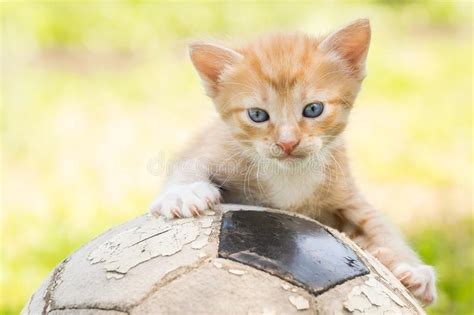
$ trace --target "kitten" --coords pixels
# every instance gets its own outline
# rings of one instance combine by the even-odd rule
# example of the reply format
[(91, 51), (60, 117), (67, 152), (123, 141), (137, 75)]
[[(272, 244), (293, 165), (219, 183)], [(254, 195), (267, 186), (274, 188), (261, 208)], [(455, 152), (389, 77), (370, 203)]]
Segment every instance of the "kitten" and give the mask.
[(434, 268), (423, 264), (402, 238), (393, 231), (378, 212), (360, 194), (351, 176), (341, 132), (345, 129), (351, 109), (365, 76), (365, 63), (371, 36), (369, 20), (361, 19), (323, 38), (312, 37), (300, 34), (273, 34), (237, 48), (228, 48), (208, 43), (195, 43), (190, 46), (190, 56), (208, 95), (213, 100), (220, 118), (194, 140), (180, 156), (167, 181), (164, 191), (151, 206), (151, 212), (168, 218), (198, 215), (221, 199), (229, 203), (243, 203), (293, 211), (309, 216), (344, 232), (388, 267), (413, 294), (426, 305), (432, 303), (436, 297)]

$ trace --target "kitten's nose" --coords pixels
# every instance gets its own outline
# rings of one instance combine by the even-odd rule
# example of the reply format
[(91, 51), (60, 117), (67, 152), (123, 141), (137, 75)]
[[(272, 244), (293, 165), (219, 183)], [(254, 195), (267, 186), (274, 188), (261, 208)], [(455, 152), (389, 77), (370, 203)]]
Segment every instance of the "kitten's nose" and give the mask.
[(286, 141), (281, 141), (276, 144), (288, 155), (291, 154), (291, 153), (299, 143), (299, 140), (288, 140)]

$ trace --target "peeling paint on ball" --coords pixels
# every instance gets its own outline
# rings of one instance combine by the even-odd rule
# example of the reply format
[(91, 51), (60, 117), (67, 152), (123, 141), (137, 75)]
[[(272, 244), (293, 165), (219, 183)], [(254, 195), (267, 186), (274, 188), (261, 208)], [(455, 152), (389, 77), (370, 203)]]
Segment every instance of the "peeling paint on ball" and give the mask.
[[(22, 314), (82, 314), (86, 313), (103, 314), (226, 314), (356, 314), (384, 312), (388, 314), (424, 314), (423, 310), (398, 280), (374, 258), (360, 249), (347, 237), (308, 218), (291, 213), (263, 208), (235, 205), (222, 205), (222, 208), (209, 211), (203, 217), (174, 220), (167, 220), (146, 215), (127, 222), (106, 232), (82, 247), (65, 260), (52, 272), (23, 309)], [(260, 237), (259, 233), (268, 233), (265, 229), (246, 230), (256, 235), (245, 234), (243, 238), (230, 238), (226, 240), (246, 245), (242, 247), (231, 245), (236, 251), (229, 251), (230, 255), (237, 253), (241, 260), (222, 256), (222, 232), (223, 215), (230, 211), (240, 211), (239, 217), (270, 218), (299, 223), (286, 225), (292, 234), (304, 231), (307, 240), (320, 241), (327, 240), (329, 234), (346, 247), (351, 259), (351, 265), (368, 272), (351, 273), (337, 280), (334, 285), (319, 287), (292, 273), (295, 269), (288, 265), (298, 261), (298, 268), (319, 268), (319, 273), (332, 266), (320, 265), (324, 260), (313, 243), (310, 247), (316, 251), (302, 260), (293, 260), (291, 253), (265, 252), (265, 246), (280, 246), (277, 235), (266, 239), (259, 249), (248, 245), (249, 237)], [(258, 258), (259, 266), (254, 266), (247, 258), (251, 259)], [(320, 231), (313, 235), (311, 226)], [(254, 215), (256, 210), (262, 215)], [(307, 228), (298, 230), (298, 226)]]

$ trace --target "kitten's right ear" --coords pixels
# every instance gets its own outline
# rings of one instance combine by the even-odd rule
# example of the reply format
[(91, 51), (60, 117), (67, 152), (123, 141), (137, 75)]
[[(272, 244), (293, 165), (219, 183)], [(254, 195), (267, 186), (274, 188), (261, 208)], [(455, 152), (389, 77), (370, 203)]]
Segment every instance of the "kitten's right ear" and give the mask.
[(204, 43), (193, 43), (189, 45), (189, 51), (191, 59), (198, 73), (203, 81), (207, 94), (212, 97), (217, 93), (219, 81), (223, 73), (234, 64), (240, 61), (243, 57), (241, 54), (231, 49), (212, 44)]
[(354, 72), (357, 75), (362, 79), (365, 75), (365, 63), (370, 42), (371, 32), (370, 23), (368, 19), (360, 19), (354, 21), (348, 25), (326, 37), (319, 45), (319, 49), (327, 52), (331, 52), (335, 53), (345, 60)]

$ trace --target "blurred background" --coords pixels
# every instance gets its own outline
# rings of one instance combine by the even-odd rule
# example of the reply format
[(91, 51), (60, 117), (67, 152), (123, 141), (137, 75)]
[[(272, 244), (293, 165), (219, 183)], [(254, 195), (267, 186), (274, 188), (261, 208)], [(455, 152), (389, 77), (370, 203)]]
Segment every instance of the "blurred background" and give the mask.
[(223, 38), (245, 39), (263, 32), (279, 30), (299, 30), (313, 34), (323, 34), (359, 17), (371, 18), (373, 39), (368, 61), (369, 75), (355, 107), (347, 135), (355, 175), (369, 199), (399, 227), (426, 262), (437, 267), (439, 282), (439, 303), (427, 310), (432, 314), (469, 314), (474, 309), (473, 276), (474, 272), (472, 174), (473, 151), (472, 124), (472, 2), (386, 1), (355, 2), (345, 1), (301, 2), (255, 2), (47, 1), (3, 2), (1, 6), (2, 201), (1, 232), (1, 314), (17, 314), (46, 275), (63, 259), (82, 244), (111, 227), (144, 213), (149, 203), (158, 194), (163, 176), (151, 167), (157, 158), (170, 159), (190, 135), (214, 116), (213, 106), (205, 96), (187, 55), (186, 44), (190, 39)]

